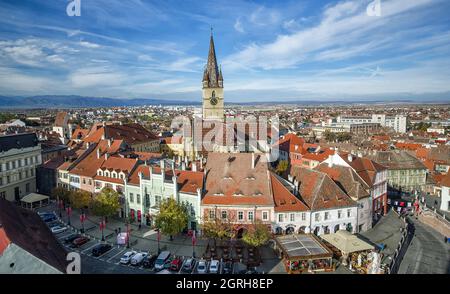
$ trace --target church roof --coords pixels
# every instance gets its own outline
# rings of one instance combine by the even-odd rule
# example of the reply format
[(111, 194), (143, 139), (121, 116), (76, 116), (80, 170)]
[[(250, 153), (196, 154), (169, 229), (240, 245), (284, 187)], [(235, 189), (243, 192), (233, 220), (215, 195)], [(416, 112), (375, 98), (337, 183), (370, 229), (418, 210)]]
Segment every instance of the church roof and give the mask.
[(219, 80), (223, 80), (223, 78), (221, 72), (219, 72), (219, 68), (218, 68), (213, 37), (212, 33), (210, 39), (210, 44), (209, 49), (208, 58), (206, 66), (204, 73), (203, 81), (208, 81), (208, 87), (219, 87)]

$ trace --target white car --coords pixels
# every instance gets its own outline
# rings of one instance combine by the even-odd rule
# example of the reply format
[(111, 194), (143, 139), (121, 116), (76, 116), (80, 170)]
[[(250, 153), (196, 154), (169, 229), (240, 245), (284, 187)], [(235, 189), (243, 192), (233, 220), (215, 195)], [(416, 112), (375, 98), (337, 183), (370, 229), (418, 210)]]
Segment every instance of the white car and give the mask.
[(67, 227), (62, 226), (58, 225), (57, 226), (51, 227), (51, 228), (52, 233), (59, 234), (57, 233), (61, 233), (67, 230)]
[(148, 253), (142, 252), (135, 254), (131, 259), (131, 265), (140, 265), (145, 257), (149, 254)]
[(215, 274), (219, 272), (219, 261), (217, 260), (211, 260), (209, 267), (209, 273)]
[(201, 260), (198, 262), (197, 269), (197, 273), (201, 274), (205, 274), (207, 271), (207, 264), (205, 260)]
[(121, 257), (120, 262), (122, 264), (128, 264), (131, 260), (133, 256), (137, 254), (137, 252), (135, 251), (130, 251), (128, 252), (127, 252)]

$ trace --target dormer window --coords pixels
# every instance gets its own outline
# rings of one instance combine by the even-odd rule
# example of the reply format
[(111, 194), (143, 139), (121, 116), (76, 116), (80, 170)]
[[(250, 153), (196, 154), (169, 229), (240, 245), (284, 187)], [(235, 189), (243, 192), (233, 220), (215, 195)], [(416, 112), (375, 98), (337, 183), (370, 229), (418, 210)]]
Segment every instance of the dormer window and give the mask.
[(224, 193), (221, 191), (219, 191), (213, 194), (215, 196), (224, 196)]
[(233, 196), (243, 196), (244, 194), (243, 195), (242, 191), (238, 190), (234, 192)]
[(261, 196), (262, 194), (262, 192), (261, 191), (257, 191), (252, 195), (257, 196)]

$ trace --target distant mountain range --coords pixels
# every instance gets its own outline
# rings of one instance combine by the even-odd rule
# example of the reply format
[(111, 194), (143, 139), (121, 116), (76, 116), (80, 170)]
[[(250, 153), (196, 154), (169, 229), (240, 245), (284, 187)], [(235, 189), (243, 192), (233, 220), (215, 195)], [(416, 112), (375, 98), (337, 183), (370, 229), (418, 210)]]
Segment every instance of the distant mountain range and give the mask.
[(32, 96), (28, 97), (18, 96), (10, 97), (4, 96), (0, 96), (0, 108), (76, 108), (99, 107), (110, 107), (131, 106), (154, 105), (199, 105), (200, 102), (183, 101), (179, 100), (155, 99), (147, 99), (141, 98), (133, 99), (111, 98), (90, 97), (70, 95), (46, 95), (42, 96)]
[[(149, 105), (198, 106), (202, 105), (199, 100), (183, 100), (138, 98), (130, 99), (124, 98), (91, 97), (71, 95), (42, 95), (40, 96), (0, 96), (0, 109), (26, 109), (49, 108), (83, 108), (137, 106)], [(360, 100), (356, 99), (334, 100), (324, 100), (322, 99), (312, 100), (266, 101), (254, 102), (243, 102), (239, 103), (233, 102), (225, 102), (229, 105), (264, 105), (268, 106), (275, 105), (321, 105), (330, 104), (334, 105), (377, 104), (385, 104), (389, 105), (396, 104), (430, 104), (434, 103), (441, 104), (449, 104), (449, 100), (445, 98), (420, 99), (419, 97), (412, 97), (408, 98), (402, 97), (401, 98), (385, 100), (381, 99)]]

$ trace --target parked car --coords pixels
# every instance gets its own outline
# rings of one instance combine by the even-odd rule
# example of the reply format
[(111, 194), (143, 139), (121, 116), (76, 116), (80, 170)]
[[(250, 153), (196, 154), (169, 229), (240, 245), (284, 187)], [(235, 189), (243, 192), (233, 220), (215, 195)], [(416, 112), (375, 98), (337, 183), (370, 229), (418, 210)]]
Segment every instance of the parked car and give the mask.
[(232, 274), (233, 268), (233, 263), (230, 261), (228, 261), (224, 263), (223, 268), (223, 273), (226, 274)]
[(214, 274), (215, 274), (219, 272), (219, 264), (220, 264), (218, 260), (211, 260), (209, 267), (209, 273)]
[(144, 268), (150, 268), (154, 267), (156, 259), (157, 259), (158, 255), (154, 254), (150, 255), (147, 255), (144, 259), (142, 263)]
[(68, 236), (65, 238), (64, 239), (64, 243), (73, 243), (74, 240), (81, 237), (81, 235), (76, 233), (75, 233), (73, 234), (72, 234)]
[(52, 227), (51, 228), (52, 233), (56, 234), (61, 233), (67, 230), (67, 227), (59, 225)]
[(55, 216), (52, 212), (52, 214), (49, 214), (41, 215), (41, 219), (45, 222), (47, 223), (50, 222), (57, 220), (56, 214)]
[(92, 255), (97, 257), (102, 255), (113, 248), (112, 247), (110, 244), (102, 243), (97, 245), (92, 249)]
[(187, 259), (183, 266), (182, 271), (183, 272), (187, 273), (191, 273), (193, 270), (196, 264), (196, 259), (192, 258), (188, 258), (190, 259)]
[(208, 273), (207, 272), (207, 262), (205, 260), (201, 260), (198, 262), (197, 269), (197, 273), (202, 274)]
[(88, 237), (84, 236), (83, 236), (82, 237), (75, 239), (72, 243), (74, 247), (78, 247), (83, 245), (84, 244), (85, 244), (91, 240)]
[(148, 255), (148, 253), (142, 252), (135, 254), (131, 259), (131, 265), (137, 266), (141, 264), (146, 256)]
[(182, 263), (182, 259), (180, 258), (175, 258), (175, 260), (174, 258), (170, 264), (169, 270), (174, 271), (179, 271), (181, 267)]
[(171, 254), (170, 251), (165, 251), (161, 252), (155, 262), (155, 270), (160, 270), (164, 269), (164, 266), (170, 257)]
[(128, 252), (127, 252), (121, 257), (120, 262), (122, 264), (126, 264), (130, 263), (132, 257), (136, 254), (138, 253), (135, 251), (130, 251)]

